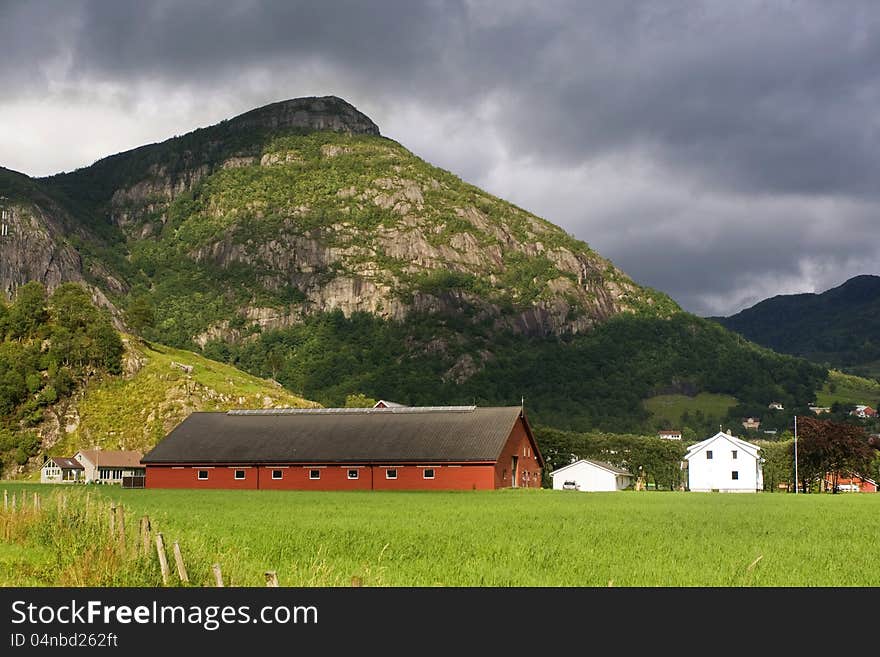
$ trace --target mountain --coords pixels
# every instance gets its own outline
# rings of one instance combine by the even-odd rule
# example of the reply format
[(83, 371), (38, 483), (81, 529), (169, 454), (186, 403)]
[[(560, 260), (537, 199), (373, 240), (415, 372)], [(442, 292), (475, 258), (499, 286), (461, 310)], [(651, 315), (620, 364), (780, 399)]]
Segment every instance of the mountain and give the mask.
[[(59, 226), (51, 245), (79, 257), (57, 277), (44, 278), (50, 287), (58, 280), (81, 280), (103, 296), (113, 315), (149, 340), (195, 351), (279, 382), (296, 393), (327, 405), (340, 405), (353, 392), (412, 404), (515, 403), (525, 396), (534, 419), (570, 429), (651, 430), (653, 420), (641, 401), (663, 393), (715, 392), (733, 396), (733, 413), (737, 402), (768, 403), (762, 398), (808, 401), (827, 375), (824, 370), (763, 350), (705, 320), (685, 313), (666, 294), (640, 285), (584, 243), (553, 224), (434, 167), (383, 135), (370, 119), (339, 97), (310, 97), (279, 102), (190, 133), (105, 158), (88, 167), (37, 180), (13, 176), (19, 185), (6, 202), (16, 214), (41, 214), (43, 224)], [(47, 258), (20, 252), (32, 278), (41, 273)], [(0, 284), (13, 291), (25, 276), (5, 273)]]
[(880, 276), (861, 275), (850, 279), (841, 285), (819, 294), (812, 293), (775, 296), (729, 317), (711, 318), (729, 329), (735, 331), (750, 340), (779, 352), (800, 356), (859, 374), (877, 376), (880, 372)]

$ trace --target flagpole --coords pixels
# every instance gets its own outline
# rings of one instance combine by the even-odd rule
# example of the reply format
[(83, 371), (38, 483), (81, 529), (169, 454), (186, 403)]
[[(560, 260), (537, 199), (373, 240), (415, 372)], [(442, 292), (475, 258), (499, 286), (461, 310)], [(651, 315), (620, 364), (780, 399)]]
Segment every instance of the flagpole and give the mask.
[(795, 481), (795, 494), (797, 494), (799, 486), (798, 481), (798, 473), (797, 450), (797, 417), (795, 414), (794, 421), (794, 459)]

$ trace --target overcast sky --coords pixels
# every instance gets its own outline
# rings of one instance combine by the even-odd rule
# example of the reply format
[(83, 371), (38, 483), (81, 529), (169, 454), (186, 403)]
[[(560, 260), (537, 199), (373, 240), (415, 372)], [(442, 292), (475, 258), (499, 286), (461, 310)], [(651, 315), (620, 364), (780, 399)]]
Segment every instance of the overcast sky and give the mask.
[(424, 159), (560, 225), (618, 265), (638, 282), (667, 292), (686, 309), (701, 315), (731, 314), (770, 295), (829, 289), (857, 274), (880, 272), (880, 3), (848, 1), (571, 1), (258, 1), (0, 0), (0, 165), (38, 176), (88, 165), (103, 156), (184, 133), (277, 100), (310, 95), (339, 95), (372, 118), (385, 136), (397, 140)]

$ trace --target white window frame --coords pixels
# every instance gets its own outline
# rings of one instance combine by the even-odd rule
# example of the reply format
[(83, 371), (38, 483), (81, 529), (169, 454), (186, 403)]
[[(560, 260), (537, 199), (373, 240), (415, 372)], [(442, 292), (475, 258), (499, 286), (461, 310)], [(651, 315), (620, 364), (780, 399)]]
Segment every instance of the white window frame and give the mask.
[(198, 470), (197, 471), (197, 480), (208, 480), (209, 476), (208, 470), (204, 469), (200, 469)]
[[(236, 480), (241, 481), (246, 479), (246, 473), (244, 469), (234, 469), (234, 480)], [(241, 476), (238, 475), (240, 474)]]
[[(312, 469), (309, 469), (309, 479), (312, 480), (320, 480), (321, 478), (321, 470), (316, 468)], [(315, 475), (317, 476), (312, 476)]]
[[(385, 471), (385, 476), (386, 480), (398, 480), (398, 468), (387, 468)], [(393, 473), (393, 476), (390, 474)]]
[[(271, 479), (274, 480), (279, 480), (283, 479), (283, 470), (279, 469), (272, 469), (271, 474)], [(278, 476), (276, 478), (276, 474), (277, 472)]]
[(347, 469), (347, 479), (350, 480), (358, 480), (359, 478), (359, 470), (355, 468), (350, 468), (352, 469)]
[(709, 460), (713, 460), (713, 451), (711, 450), (706, 450), (706, 459)]
[(731, 472), (731, 480), (735, 480), (738, 481), (739, 479), (739, 471), (737, 470)]
[(734, 460), (738, 460), (738, 450), (732, 450), (732, 459)]
[[(435, 479), (435, 469), (433, 468), (425, 468), (423, 471), (423, 479), (427, 480), (431, 480)], [(430, 472), (430, 476), (428, 476), (429, 471)]]

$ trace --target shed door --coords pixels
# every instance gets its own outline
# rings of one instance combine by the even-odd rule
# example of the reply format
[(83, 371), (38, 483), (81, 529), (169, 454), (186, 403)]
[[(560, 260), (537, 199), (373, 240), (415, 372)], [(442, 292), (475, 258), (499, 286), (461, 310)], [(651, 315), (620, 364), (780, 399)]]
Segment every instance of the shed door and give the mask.
[(518, 456), (512, 456), (512, 487), (517, 487), (518, 483)]

